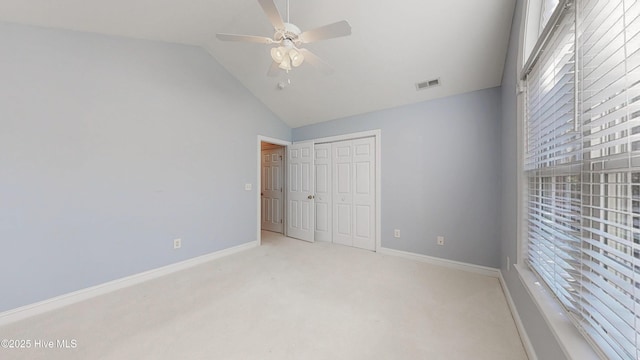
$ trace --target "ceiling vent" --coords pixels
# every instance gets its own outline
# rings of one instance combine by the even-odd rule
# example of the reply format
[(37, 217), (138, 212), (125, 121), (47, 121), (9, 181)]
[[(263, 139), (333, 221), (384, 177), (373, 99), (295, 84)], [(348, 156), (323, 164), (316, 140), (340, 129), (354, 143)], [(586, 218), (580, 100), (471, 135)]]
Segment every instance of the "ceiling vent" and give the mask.
[(421, 90), (437, 86), (441, 85), (440, 84), (440, 79), (438, 78), (430, 80), (418, 83), (416, 83), (416, 90)]

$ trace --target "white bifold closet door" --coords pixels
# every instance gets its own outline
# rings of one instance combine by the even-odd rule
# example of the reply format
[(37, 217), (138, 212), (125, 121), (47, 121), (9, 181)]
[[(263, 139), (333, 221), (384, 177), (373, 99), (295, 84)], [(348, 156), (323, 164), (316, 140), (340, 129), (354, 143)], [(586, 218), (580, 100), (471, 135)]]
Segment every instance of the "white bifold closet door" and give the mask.
[(375, 251), (375, 141), (373, 137), (353, 140), (331, 143), (332, 167), (332, 240), (336, 243)]
[(330, 242), (332, 241), (332, 211), (331, 207), (332, 201), (332, 177), (331, 144), (316, 144), (314, 148), (315, 164), (315, 214), (316, 218), (315, 225), (315, 240)]

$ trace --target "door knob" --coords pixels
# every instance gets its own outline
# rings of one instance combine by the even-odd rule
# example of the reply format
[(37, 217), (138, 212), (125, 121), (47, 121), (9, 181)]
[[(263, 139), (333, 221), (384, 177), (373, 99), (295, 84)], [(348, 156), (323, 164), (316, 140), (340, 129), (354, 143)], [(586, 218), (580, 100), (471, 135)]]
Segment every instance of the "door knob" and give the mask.
[(308, 199), (312, 199), (315, 197), (312, 195), (308, 195)]

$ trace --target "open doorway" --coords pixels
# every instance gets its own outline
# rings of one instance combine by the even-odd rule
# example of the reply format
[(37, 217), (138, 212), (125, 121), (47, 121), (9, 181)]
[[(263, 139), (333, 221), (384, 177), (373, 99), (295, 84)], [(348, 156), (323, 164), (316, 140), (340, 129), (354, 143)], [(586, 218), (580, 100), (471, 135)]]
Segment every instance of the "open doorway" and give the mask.
[(260, 189), (261, 207), (261, 230), (284, 234), (284, 162), (285, 148), (284, 146), (263, 141), (261, 144), (261, 184)]
[(286, 223), (285, 212), (285, 191), (286, 181), (285, 177), (286, 155), (286, 147), (292, 143), (284, 140), (257, 135), (257, 238), (260, 244), (262, 244), (262, 236), (263, 230), (284, 235)]

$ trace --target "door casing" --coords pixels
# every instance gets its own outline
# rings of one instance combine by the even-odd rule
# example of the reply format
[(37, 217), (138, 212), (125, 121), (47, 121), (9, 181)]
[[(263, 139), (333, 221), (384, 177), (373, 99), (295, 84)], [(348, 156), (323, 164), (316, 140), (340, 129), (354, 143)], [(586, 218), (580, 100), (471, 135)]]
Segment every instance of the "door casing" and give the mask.
[(284, 147), (268, 148), (262, 150), (262, 165), (261, 169), (262, 173), (260, 189), (262, 198), (262, 207), (261, 211), (262, 223), (261, 225), (262, 229), (284, 234), (284, 172)]

